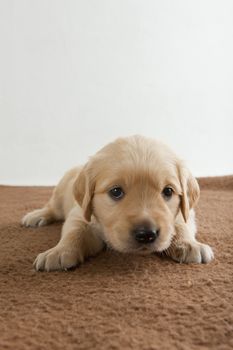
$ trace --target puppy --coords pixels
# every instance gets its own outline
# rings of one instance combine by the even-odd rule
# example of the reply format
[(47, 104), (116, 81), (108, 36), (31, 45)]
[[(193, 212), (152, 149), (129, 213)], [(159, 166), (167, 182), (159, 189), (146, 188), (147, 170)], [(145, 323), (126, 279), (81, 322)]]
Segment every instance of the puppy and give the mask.
[(194, 207), (199, 197), (199, 187), (196, 180), (178, 157), (166, 146), (160, 142), (140, 136), (133, 136), (125, 138), (120, 138), (104, 147), (83, 166), (75, 168), (66, 173), (57, 186), (47, 204), (42, 208), (29, 213), (21, 220), (24, 226), (42, 226), (58, 220), (65, 220), (62, 230), (60, 241), (56, 246), (38, 255), (34, 263), (35, 269), (48, 271), (57, 270), (65, 270), (81, 263), (89, 256), (93, 256), (100, 252), (106, 244), (117, 251), (127, 253), (148, 254), (158, 252), (163, 252), (179, 263), (209, 263), (213, 258), (213, 251), (208, 245), (198, 242), (195, 238), (196, 231)]

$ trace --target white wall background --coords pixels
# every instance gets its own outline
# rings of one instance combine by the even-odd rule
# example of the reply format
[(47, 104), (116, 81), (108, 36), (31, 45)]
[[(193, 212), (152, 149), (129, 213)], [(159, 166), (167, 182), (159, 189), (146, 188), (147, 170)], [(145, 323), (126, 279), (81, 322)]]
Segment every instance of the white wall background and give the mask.
[(233, 0), (227, 0), (83, 0), (0, 0), (0, 184), (55, 184), (66, 169), (84, 161), (100, 147), (117, 136), (139, 133), (162, 139), (173, 147), (187, 162), (196, 176), (233, 174)]

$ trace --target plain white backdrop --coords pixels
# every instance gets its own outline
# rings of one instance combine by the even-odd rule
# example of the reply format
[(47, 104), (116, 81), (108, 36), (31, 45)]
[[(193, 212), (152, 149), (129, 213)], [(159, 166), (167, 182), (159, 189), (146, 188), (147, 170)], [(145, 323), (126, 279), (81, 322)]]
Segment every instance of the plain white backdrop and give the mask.
[(187, 163), (196, 176), (233, 174), (233, 0), (227, 0), (168, 0), (15, 0), (0, 0), (0, 184), (54, 185), (65, 171), (76, 164), (85, 162), (88, 157), (109, 141), (119, 136), (138, 133), (161, 139), (169, 144)]

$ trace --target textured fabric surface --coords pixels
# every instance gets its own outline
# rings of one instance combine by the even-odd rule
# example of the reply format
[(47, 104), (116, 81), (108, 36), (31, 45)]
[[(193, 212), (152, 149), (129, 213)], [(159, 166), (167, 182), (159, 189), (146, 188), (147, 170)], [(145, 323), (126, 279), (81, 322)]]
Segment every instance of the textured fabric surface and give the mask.
[(233, 239), (233, 177), (228, 177), (200, 179), (201, 197), (197, 210), (198, 238), (212, 246), (215, 253), (215, 260), (208, 265), (182, 265), (156, 255), (146, 257), (123, 255), (109, 251), (105, 251), (73, 271), (44, 273), (33, 271), (32, 263), (37, 254), (55, 245), (59, 239), (61, 224), (57, 223), (46, 227), (33, 229), (20, 227), (20, 218), (30, 210), (41, 207), (50, 196), (52, 189), (43, 187), (0, 187), (0, 349), (15, 349), (19, 350), (36, 349), (121, 349), (148, 350), (157, 349), (178, 350), (233, 349), (233, 259), (232, 255)]

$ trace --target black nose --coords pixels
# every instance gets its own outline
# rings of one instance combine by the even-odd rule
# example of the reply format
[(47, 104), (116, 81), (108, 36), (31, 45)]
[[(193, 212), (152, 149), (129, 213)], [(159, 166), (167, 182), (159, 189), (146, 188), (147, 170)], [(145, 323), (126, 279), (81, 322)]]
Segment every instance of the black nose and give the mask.
[(140, 243), (145, 244), (154, 242), (156, 238), (157, 238), (159, 234), (159, 230), (151, 229), (149, 230), (141, 227), (134, 229), (134, 236), (136, 241)]

